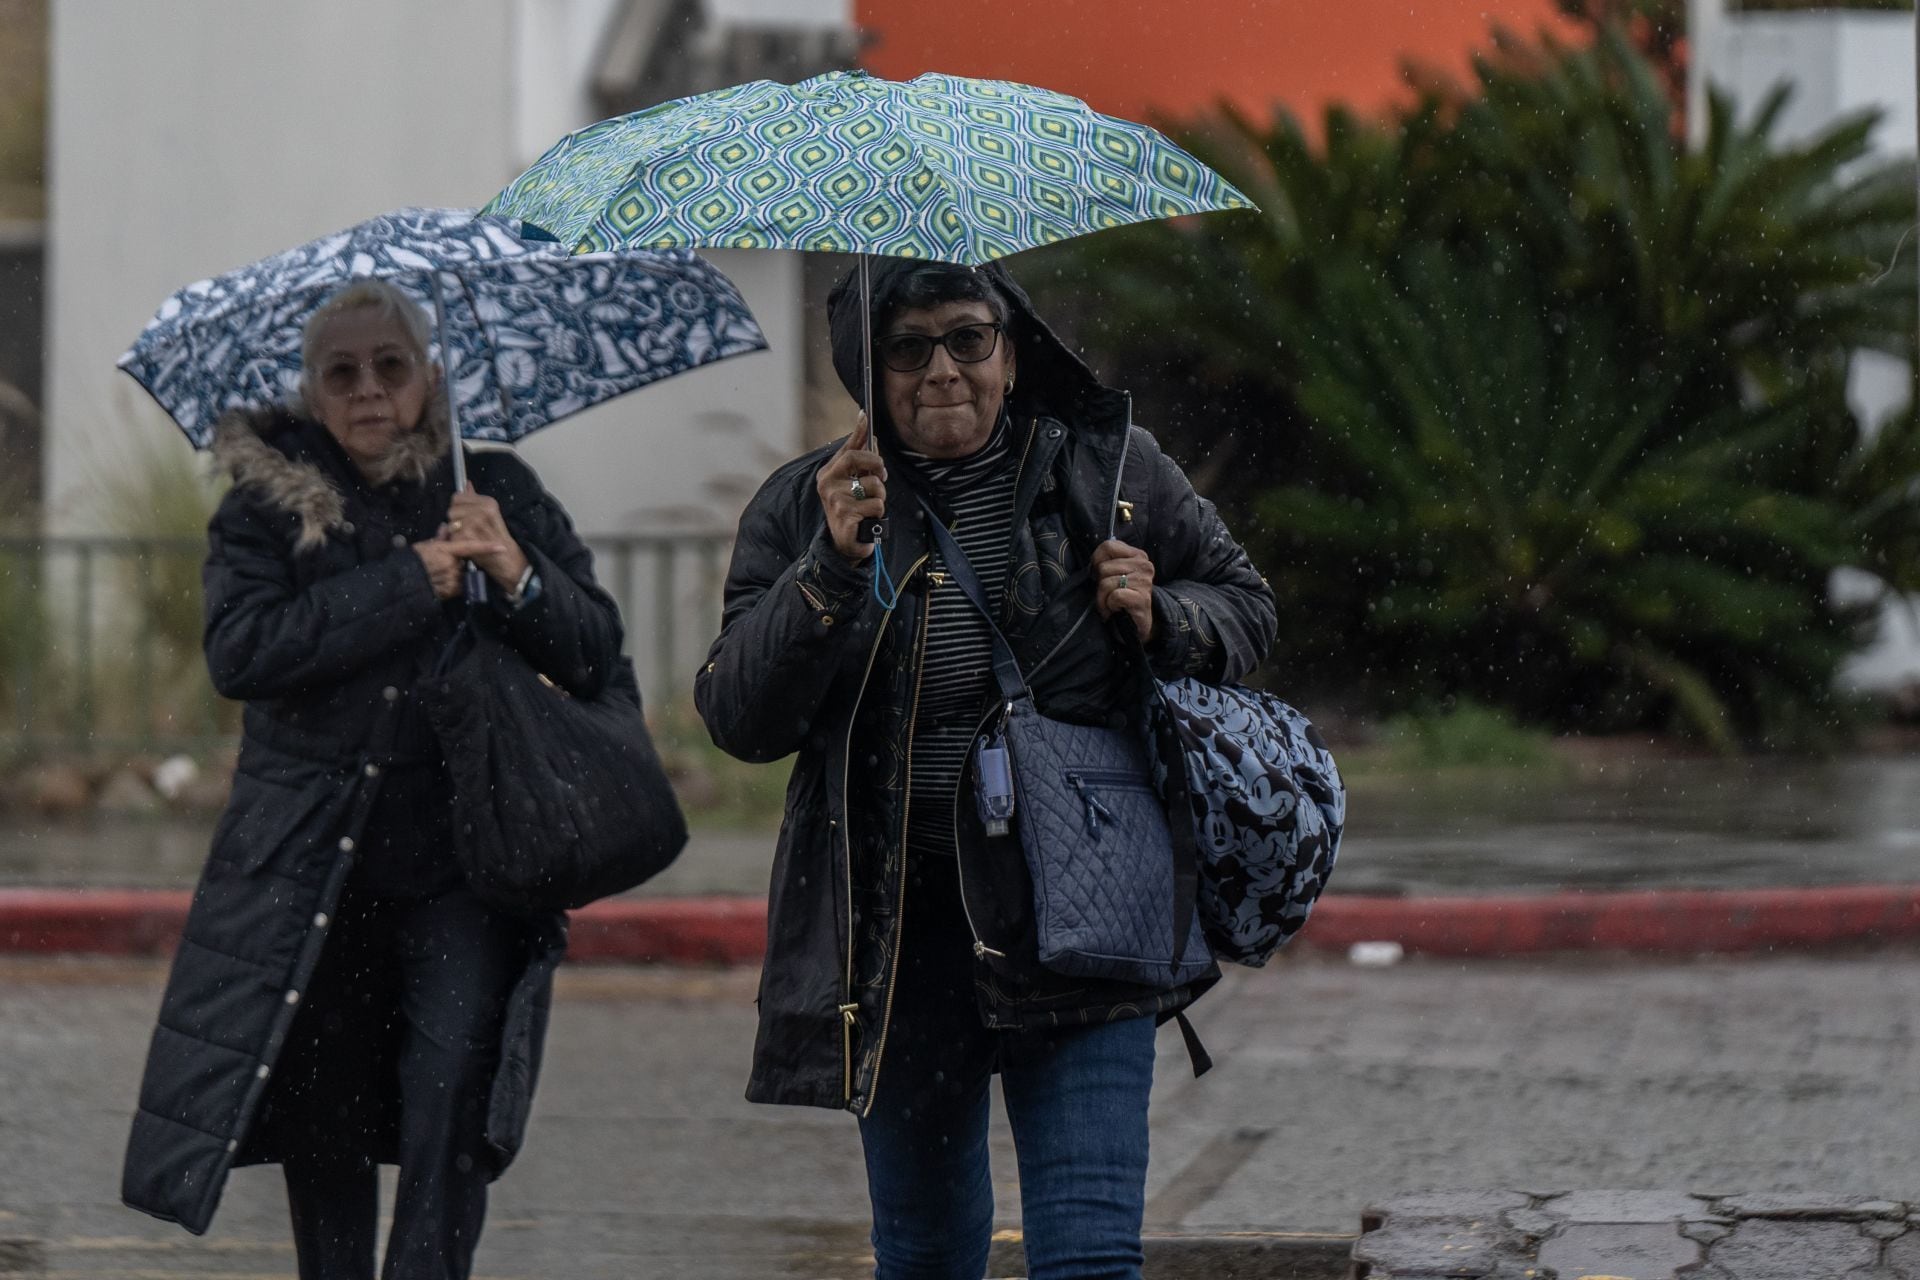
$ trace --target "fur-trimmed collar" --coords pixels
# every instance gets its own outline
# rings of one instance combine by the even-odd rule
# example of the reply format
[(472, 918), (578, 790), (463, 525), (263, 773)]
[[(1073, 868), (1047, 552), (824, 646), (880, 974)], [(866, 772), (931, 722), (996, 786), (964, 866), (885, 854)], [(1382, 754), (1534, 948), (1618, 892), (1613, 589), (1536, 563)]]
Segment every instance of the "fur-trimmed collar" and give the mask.
[[(345, 522), (345, 495), (320, 464), (290, 454), (277, 439), (302, 420), (285, 408), (277, 407), (230, 410), (216, 423), (211, 451), (217, 466), (231, 475), (236, 487), (247, 487), (272, 505), (296, 515), (301, 526), (295, 549), (305, 551), (322, 545), (330, 532), (340, 530)], [(448, 452), (450, 430), (443, 398), (431, 396), (420, 428), (399, 435), (366, 479), (375, 489), (394, 482), (422, 483)]]

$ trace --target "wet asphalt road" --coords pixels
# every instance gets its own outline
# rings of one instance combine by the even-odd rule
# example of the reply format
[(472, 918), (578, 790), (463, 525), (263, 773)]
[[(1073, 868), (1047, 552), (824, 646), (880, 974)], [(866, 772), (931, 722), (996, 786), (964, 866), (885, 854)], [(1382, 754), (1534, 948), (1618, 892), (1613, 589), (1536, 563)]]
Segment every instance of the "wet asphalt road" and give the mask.
[[(1234, 974), (1195, 1013), (1219, 1067), (1195, 1082), (1175, 1032), (1162, 1032), (1148, 1226), (1199, 1231), (1246, 1227), (1353, 1232), (1366, 1201), (1421, 1187), (1682, 1187), (1698, 1191), (1816, 1189), (1920, 1200), (1920, 953), (1698, 961), (1415, 962), (1377, 971), (1307, 958)], [(850, 1277), (863, 1274), (864, 1191), (854, 1125), (839, 1113), (754, 1107), (740, 1099), (753, 1026), (751, 973), (578, 967), (563, 974), (545, 1078), (526, 1154), (498, 1187), (477, 1273), (482, 1277)], [(201, 1241), (118, 1206), (119, 1149), (163, 969), (146, 963), (8, 958), (0, 972), (0, 1236), (41, 1240), (53, 1276), (159, 1280), (191, 1276), (291, 1277), (292, 1259), (275, 1170), (236, 1173), (213, 1233)], [(996, 1173), (1004, 1222), (1018, 1221), (1010, 1140), (996, 1133)]]

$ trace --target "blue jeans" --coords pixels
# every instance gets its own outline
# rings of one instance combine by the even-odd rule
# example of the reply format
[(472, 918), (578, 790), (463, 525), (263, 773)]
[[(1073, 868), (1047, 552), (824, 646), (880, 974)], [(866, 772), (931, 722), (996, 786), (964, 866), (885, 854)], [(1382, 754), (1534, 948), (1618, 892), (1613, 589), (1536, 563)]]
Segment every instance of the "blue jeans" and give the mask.
[(992, 1031), (983, 1026), (976, 1007), (969, 939), (945, 908), (959, 909), (939, 888), (953, 867), (934, 863), (909, 881), (905, 936), (893, 1016), (872, 1112), (860, 1121), (873, 1213), (877, 1280), (981, 1280), (985, 1272), (994, 1211), (988, 1147), (990, 1077), (998, 1069), (1019, 1163), (1023, 1226), (1030, 1280), (1139, 1280), (1155, 1030), (1153, 1018), (1139, 1017), (1100, 1025), (1029, 1032)]

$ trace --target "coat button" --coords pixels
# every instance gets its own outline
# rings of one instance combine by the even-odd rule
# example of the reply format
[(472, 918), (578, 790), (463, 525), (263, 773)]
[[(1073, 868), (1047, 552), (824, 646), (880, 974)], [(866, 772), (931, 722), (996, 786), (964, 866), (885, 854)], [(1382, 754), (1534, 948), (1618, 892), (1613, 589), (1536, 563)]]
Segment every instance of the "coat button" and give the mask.
[(391, 537), (391, 545), (396, 549), (406, 548), (409, 544), (405, 535), (397, 533)]
[(395, 687), (390, 685), (383, 688), (381, 696), (388, 702), (393, 702), (397, 700), (399, 696), (399, 690)]
[(376, 763), (369, 762), (364, 767), (363, 771), (366, 777), (371, 778), (377, 777), (380, 771), (379, 767)]
[(263, 1080), (268, 1078), (270, 1074), (270, 1066), (263, 1064), (257, 1068), (256, 1077)]
[(356, 527), (354, 523), (350, 521), (343, 521), (339, 527), (342, 534), (346, 536), (350, 536), (354, 535), (356, 531)]
[(325, 928), (331, 923), (328, 916), (324, 911), (316, 914), (313, 920), (314, 927), (319, 928)]
[(338, 847), (341, 852), (352, 852), (355, 847), (355, 843), (352, 837), (342, 836), (338, 842)]
[(300, 998), (300, 993), (296, 990), (288, 990), (285, 994), (284, 999), (287, 1004), (292, 1005), (297, 1004)]
[(230, 1139), (226, 1145), (226, 1149), (229, 1154), (236, 1153), (239, 1145), (237, 1139)]

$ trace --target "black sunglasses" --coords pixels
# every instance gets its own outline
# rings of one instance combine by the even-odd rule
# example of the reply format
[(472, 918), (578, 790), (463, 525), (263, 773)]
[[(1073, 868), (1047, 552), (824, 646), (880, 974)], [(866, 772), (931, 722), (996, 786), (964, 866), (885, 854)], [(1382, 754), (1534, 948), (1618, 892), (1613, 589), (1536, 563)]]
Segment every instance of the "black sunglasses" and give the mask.
[(882, 337), (877, 343), (881, 359), (887, 368), (899, 372), (917, 371), (929, 365), (935, 346), (943, 347), (955, 362), (968, 364), (982, 362), (994, 354), (1003, 325), (997, 322), (987, 323), (974, 322), (957, 327), (939, 336), (903, 333)]

